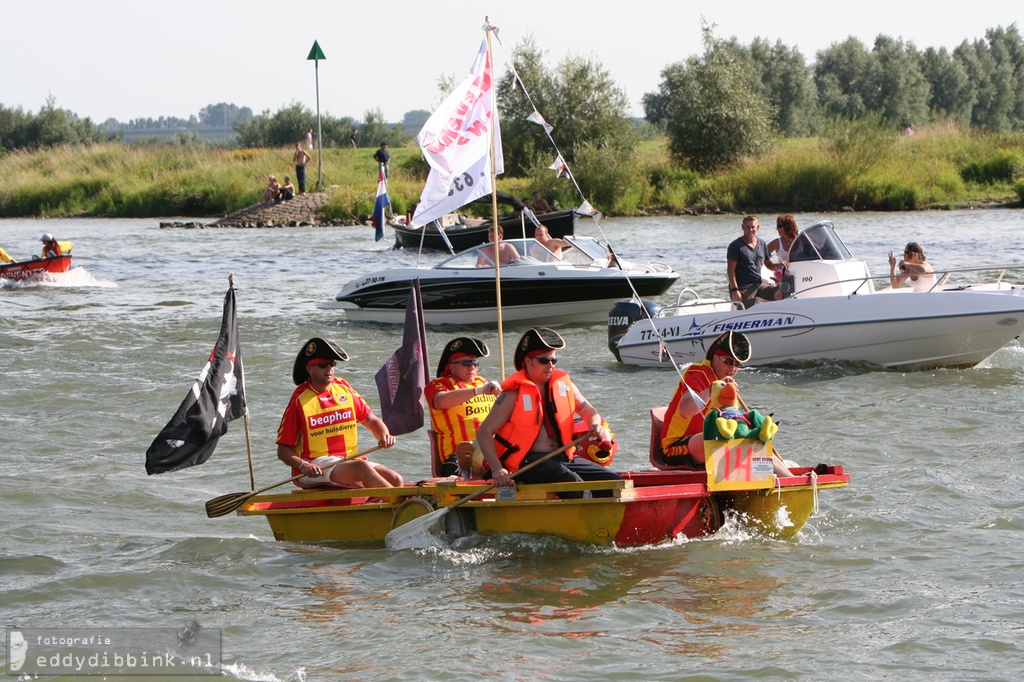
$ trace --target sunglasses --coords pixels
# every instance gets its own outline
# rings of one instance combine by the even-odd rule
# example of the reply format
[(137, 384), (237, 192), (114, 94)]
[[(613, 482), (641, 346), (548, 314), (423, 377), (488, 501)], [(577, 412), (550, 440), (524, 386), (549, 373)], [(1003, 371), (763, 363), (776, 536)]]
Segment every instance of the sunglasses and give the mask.
[(543, 365), (555, 365), (557, 362), (557, 357), (538, 356), (531, 359)]
[(316, 363), (314, 363), (311, 365), (320, 369), (333, 368), (336, 366), (336, 362), (332, 360), (333, 361), (328, 361)]
[(742, 368), (742, 363), (732, 358), (728, 357), (722, 357), (722, 361), (729, 366), (736, 367), (737, 369)]
[(479, 367), (480, 364), (478, 360), (464, 359), (450, 361), (450, 364), (454, 364), (461, 365), (465, 367)]

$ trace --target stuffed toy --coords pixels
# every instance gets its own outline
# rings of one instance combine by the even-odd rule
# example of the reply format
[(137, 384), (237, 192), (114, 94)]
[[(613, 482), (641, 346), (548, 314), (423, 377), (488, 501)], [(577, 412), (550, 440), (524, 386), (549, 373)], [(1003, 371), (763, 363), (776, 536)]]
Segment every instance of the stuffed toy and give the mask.
[[(576, 456), (583, 457), (603, 466), (609, 466), (613, 460), (617, 450), (617, 442), (606, 420), (602, 419), (602, 425), (609, 434), (610, 440), (604, 441), (591, 438), (583, 442), (576, 450)], [(573, 426), (573, 438), (584, 435), (589, 431), (589, 427), (580, 417), (576, 415)]]
[(712, 383), (709, 410), (704, 421), (703, 437), (705, 441), (714, 440), (725, 440), (750, 438), (765, 442), (770, 441), (778, 430), (778, 426), (769, 415), (763, 415), (756, 410), (742, 411), (737, 387), (734, 382), (719, 381)]

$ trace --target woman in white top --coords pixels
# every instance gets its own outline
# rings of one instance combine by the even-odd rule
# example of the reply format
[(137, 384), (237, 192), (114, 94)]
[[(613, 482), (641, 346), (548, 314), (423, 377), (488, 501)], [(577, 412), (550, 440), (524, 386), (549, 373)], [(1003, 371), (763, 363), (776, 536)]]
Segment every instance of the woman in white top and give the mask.
[(774, 276), (781, 281), (788, 270), (789, 252), (791, 247), (799, 232), (795, 218), (789, 214), (777, 217), (777, 229), (779, 236), (768, 243), (769, 254), (775, 253), (773, 260), (777, 263), (782, 264), (784, 267), (775, 271)]
[[(935, 280), (931, 264), (927, 263), (922, 247), (916, 242), (909, 242), (905, 247), (903, 260), (898, 262), (891, 251), (888, 255), (890, 267), (890, 283), (892, 288), (896, 288), (902, 285), (909, 278), (912, 289), (916, 291), (928, 291), (933, 287)], [(902, 275), (897, 276), (895, 272), (897, 265)]]

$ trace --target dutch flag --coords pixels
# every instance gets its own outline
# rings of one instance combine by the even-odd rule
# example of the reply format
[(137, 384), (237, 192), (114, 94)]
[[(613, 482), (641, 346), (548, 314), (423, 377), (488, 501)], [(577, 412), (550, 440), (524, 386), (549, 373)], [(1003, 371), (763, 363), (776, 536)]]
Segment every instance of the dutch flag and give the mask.
[(379, 241), (384, 237), (385, 207), (390, 206), (385, 176), (382, 165), (379, 174), (379, 180), (372, 221), (375, 230), (375, 241)]

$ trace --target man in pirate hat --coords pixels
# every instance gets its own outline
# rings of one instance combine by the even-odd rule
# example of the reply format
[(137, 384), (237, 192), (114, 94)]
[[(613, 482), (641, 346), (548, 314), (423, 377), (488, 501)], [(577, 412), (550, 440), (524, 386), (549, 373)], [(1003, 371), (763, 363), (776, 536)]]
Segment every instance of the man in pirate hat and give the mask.
[(384, 422), (373, 413), (365, 401), (345, 380), (335, 377), (335, 362), (349, 359), (344, 350), (332, 341), (314, 337), (305, 343), (295, 359), (292, 378), (297, 387), (288, 402), (279, 427), (277, 441), (279, 459), (293, 468), (293, 475), (303, 475), (295, 484), (301, 487), (336, 486), (390, 487), (403, 485), (401, 474), (363, 457), (340, 461), (358, 452), (357, 424), (362, 424), (370, 429), (381, 448), (391, 448), (396, 442)]
[(432, 428), (436, 435), (441, 477), (460, 474), (457, 452), (463, 452), (465, 456), (471, 457), (473, 450), (472, 442), (475, 438), (480, 424), (489, 412), (501, 390), (500, 383), (493, 381), (488, 381), (478, 375), (479, 358), (489, 356), (488, 346), (481, 340), (468, 337), (459, 337), (449, 341), (442, 351), (437, 368), (437, 378), (425, 386), (424, 395), (430, 409)]
[[(491, 411), (478, 430), (478, 445), (485, 459), (484, 466), (498, 486), (511, 485), (511, 474), (527, 464), (572, 441), (574, 415), (578, 414), (589, 427), (591, 436), (603, 440), (611, 440), (599, 413), (581, 394), (566, 372), (556, 369), (557, 351), (565, 346), (564, 340), (553, 330), (546, 328), (530, 328), (521, 338), (514, 353), (514, 365), (517, 371), (502, 383), (502, 392)], [(572, 482), (586, 480), (612, 480), (621, 478), (618, 474), (582, 457), (575, 457), (572, 448), (524, 473), (519, 479), (527, 483)], [(562, 497), (580, 497), (583, 493), (563, 493)], [(594, 495), (610, 495), (612, 491), (602, 491)]]
[(729, 330), (715, 339), (708, 348), (705, 360), (690, 365), (684, 372), (666, 412), (661, 432), (661, 441), (666, 463), (675, 466), (687, 466), (696, 469), (704, 469), (703, 424), (710, 398), (712, 383), (717, 380), (735, 382), (734, 377), (744, 362), (751, 358), (751, 348), (749, 340), (744, 334)]

